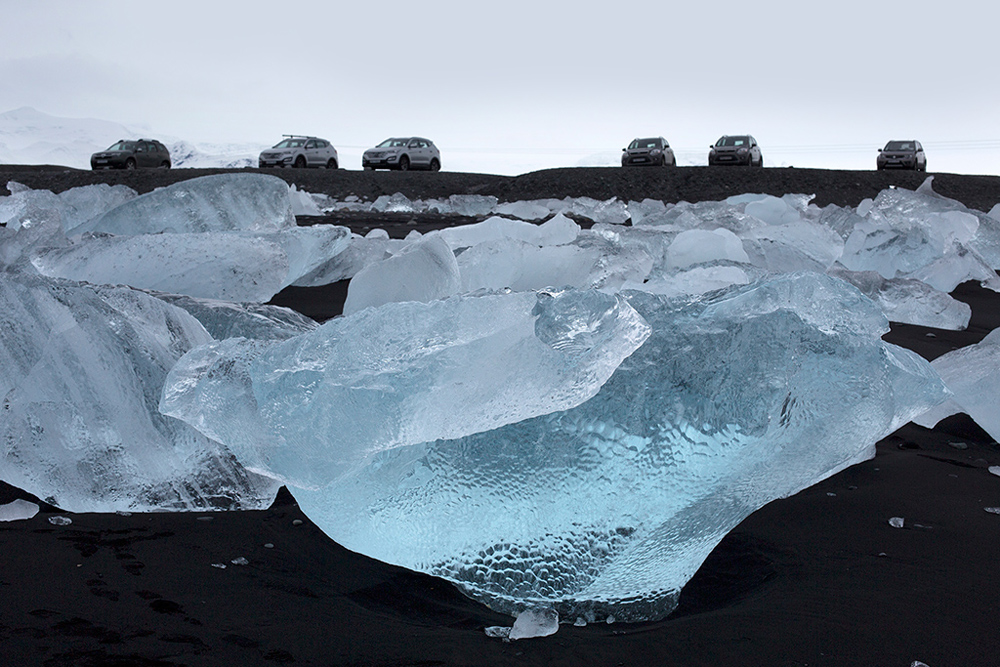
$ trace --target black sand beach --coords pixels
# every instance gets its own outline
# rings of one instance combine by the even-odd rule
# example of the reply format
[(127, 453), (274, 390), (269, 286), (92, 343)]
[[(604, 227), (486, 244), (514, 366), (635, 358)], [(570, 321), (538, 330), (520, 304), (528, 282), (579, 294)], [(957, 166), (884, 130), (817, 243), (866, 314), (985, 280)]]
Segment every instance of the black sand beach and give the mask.
[[(664, 621), (636, 624), (564, 625), (551, 637), (506, 643), (485, 636), (483, 628), (513, 621), (464, 597), (446, 582), (389, 566), (343, 549), (314, 526), (285, 491), (267, 511), (217, 513), (67, 514), (45, 504), (34, 519), (0, 524), (0, 665), (101, 665), (504, 665), (909, 666), (918, 659), (930, 667), (1000, 665), (1000, 588), (994, 578), (1000, 550), (1000, 516), (983, 508), (1000, 506), (1000, 478), (987, 471), (1000, 463), (1000, 446), (965, 415), (955, 415), (931, 430), (909, 424), (878, 444), (876, 457), (754, 513), (722, 541), (683, 592), (678, 609)], [(412, 198), (445, 197), (453, 193), (493, 194), (503, 200), (574, 196), (703, 201), (749, 192), (817, 194), (815, 202), (854, 206), (892, 184), (913, 189), (924, 179), (922, 174), (778, 169), (682, 168), (668, 171), (604, 169), (554, 170), (511, 178), (482, 175), (275, 171), (308, 192), (369, 197), (401, 191)], [(952, 294), (973, 307), (971, 326), (959, 332), (896, 324), (885, 339), (931, 358), (979, 340), (1000, 324), (1000, 295), (966, 282)], [(100, 173), (49, 168), (0, 167), (0, 179), (58, 191), (92, 182), (123, 182), (141, 191), (208, 171)], [(1000, 200), (1000, 177), (937, 175), (935, 191), (986, 212)], [(282, 293), (275, 300), (310, 314), (335, 314), (343, 285)], [(453, 222), (405, 216), (381, 221), (392, 236)], [(0, 503), (33, 496), (0, 483)], [(344, 220), (358, 231), (376, 220)], [(52, 525), (54, 516), (71, 516), (72, 525)], [(892, 516), (905, 519), (902, 529), (889, 525)]]

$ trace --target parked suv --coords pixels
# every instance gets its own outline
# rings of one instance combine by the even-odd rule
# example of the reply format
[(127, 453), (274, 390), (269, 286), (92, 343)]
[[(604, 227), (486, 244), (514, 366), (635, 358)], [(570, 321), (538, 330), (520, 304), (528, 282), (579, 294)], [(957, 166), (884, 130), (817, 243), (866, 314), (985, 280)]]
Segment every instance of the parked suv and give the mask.
[(312, 136), (290, 135), (283, 135), (285, 138), (273, 147), (261, 152), (259, 156), (259, 167), (288, 167), (303, 168), (310, 167), (334, 169), (339, 167), (338, 152), (327, 140)]
[(877, 159), (877, 170), (892, 168), (911, 169), (915, 171), (926, 171), (927, 164), (926, 157), (920, 142), (912, 140), (904, 141), (894, 140), (888, 142), (884, 148), (880, 149)]
[(662, 137), (655, 138), (636, 138), (623, 150), (621, 162), (622, 166), (640, 165), (677, 166), (674, 154), (667, 141)]
[(91, 166), (93, 170), (104, 169), (171, 168), (171, 162), (168, 150), (161, 142), (149, 139), (139, 139), (135, 140), (120, 140), (104, 151), (91, 154)]
[(438, 171), (441, 167), (440, 150), (429, 140), (418, 137), (391, 138), (384, 141), (375, 147), (365, 151), (362, 158), (362, 165), (365, 170), (371, 170), (379, 168), (405, 170), (418, 168)]
[(709, 166), (726, 164), (763, 167), (763, 159), (760, 147), (754, 138), (749, 135), (723, 135), (710, 149), (708, 160)]

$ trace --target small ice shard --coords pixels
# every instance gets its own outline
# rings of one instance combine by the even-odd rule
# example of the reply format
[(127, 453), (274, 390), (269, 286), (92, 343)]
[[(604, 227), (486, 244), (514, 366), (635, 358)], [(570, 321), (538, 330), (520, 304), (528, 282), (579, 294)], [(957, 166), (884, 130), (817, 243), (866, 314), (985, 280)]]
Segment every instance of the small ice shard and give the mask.
[(996, 514), (1000, 515), (1000, 507), (985, 507), (984, 510), (985, 511), (989, 513)]
[(519, 241), (535, 246), (563, 245), (575, 241), (581, 230), (577, 223), (562, 215), (558, 214), (541, 225), (498, 217), (491, 217), (483, 222), (447, 228), (438, 232), (453, 250), (473, 246), (490, 241), (510, 240)]
[(466, 195), (457, 194), (449, 196), (447, 201), (448, 213), (470, 217), (484, 216), (489, 215), (497, 204), (497, 198), (491, 195)]
[(579, 627), (584, 627), (587, 625), (587, 621), (582, 617), (578, 616), (574, 622), (574, 626)]
[(891, 527), (896, 528), (903, 528), (905, 522), (904, 518), (900, 517), (891, 517), (888, 522)]
[(509, 640), (510, 635), (512, 628), (503, 626), (489, 626), (484, 629), (484, 633), (489, 637), (505, 640)]
[(427, 208), (423, 202), (414, 202), (401, 193), (397, 192), (392, 195), (383, 195), (377, 198), (371, 205), (371, 210), (379, 212), (392, 213), (412, 213), (421, 211)]
[(728, 230), (720, 228), (711, 231), (701, 230), (691, 230), (680, 232), (667, 249), (667, 261), (670, 268), (683, 269), (695, 264), (699, 264), (719, 260), (726, 260), (738, 262), (748, 262), (749, 258), (739, 238)]
[(559, 616), (556, 610), (550, 607), (527, 609), (518, 615), (509, 634), (509, 640), (515, 640), (548, 636), (557, 632), (559, 625)]
[(244, 557), (237, 557), (229, 562), (234, 565), (241, 566), (249, 565), (249, 561)]
[(9, 503), (0, 506), (0, 522), (6, 522), (30, 519), (38, 513), (39, 509), (37, 504), (21, 499), (17, 499)]
[(988, 468), (988, 472), (994, 475), (999, 476), (1000, 476), (1000, 466), (991, 466)]
[(933, 427), (940, 419), (960, 411), (969, 414), (973, 420), (996, 440), (1000, 441), (1000, 329), (995, 329), (978, 343), (952, 351), (937, 358), (931, 364), (954, 395), (952, 403), (940, 406), (919, 417), (915, 422), (926, 427)]
[(343, 310), (345, 316), (370, 307), (376, 307), (387, 303), (413, 301), (428, 302), (461, 292), (461, 278), (454, 254), (442, 237), (434, 235), (421, 240), (397, 255), (364, 268), (351, 280)]
[(517, 201), (508, 203), (498, 204), (494, 209), (494, 213), (501, 216), (506, 216), (529, 221), (540, 220), (549, 217), (552, 213), (550, 209), (546, 206), (537, 202), (525, 201)]
[(291, 204), (293, 216), (317, 216), (322, 215), (322, 212), (311, 194), (307, 192), (298, 190), (295, 184), (289, 185), (289, 197)]
[(212, 439), (232, 447), (245, 466), (304, 487), (324, 486), (351, 467), (383, 450), (444, 438), (455, 438), (577, 405), (594, 395), (619, 364), (649, 336), (649, 325), (621, 298), (592, 291), (554, 293), (517, 293), (453, 298), (428, 304), (413, 302), (389, 304), (330, 321), (315, 330), (277, 344), (233, 339), (199, 347), (175, 365), (165, 382), (161, 404), (163, 413), (186, 421)]
[(53, 525), (60, 526), (67, 526), (73, 523), (71, 517), (65, 516), (60, 515), (58, 516), (53, 516), (48, 518), (48, 522)]
[(182, 181), (134, 198), (75, 228), (73, 233), (98, 232), (120, 235), (171, 233), (193, 233), (235, 231), (271, 232), (296, 227), (287, 184), (279, 178), (270, 175), (229, 173), (204, 176)]
[(218, 562), (220, 563), (213, 563), (212, 562), (211, 567), (219, 569), (226, 569), (227, 565), (224, 563)]

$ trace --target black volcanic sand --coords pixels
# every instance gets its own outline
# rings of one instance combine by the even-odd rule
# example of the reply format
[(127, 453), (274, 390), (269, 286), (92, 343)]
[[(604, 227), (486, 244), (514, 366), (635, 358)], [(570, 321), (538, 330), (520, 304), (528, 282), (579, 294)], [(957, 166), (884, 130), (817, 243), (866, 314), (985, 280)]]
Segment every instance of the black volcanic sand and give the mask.
[[(917, 659), (932, 667), (996, 665), (1000, 660), (1000, 589), (994, 578), (1000, 550), (1000, 517), (983, 509), (1000, 505), (1000, 480), (987, 467), (1000, 464), (1000, 446), (964, 415), (955, 415), (931, 430), (910, 424), (877, 444), (877, 455), (787, 499), (772, 502), (746, 519), (721, 542), (682, 593), (679, 608), (666, 620), (639, 624), (563, 625), (554, 637), (506, 643), (486, 637), (482, 628), (513, 621), (467, 599), (444, 581), (389, 566), (343, 549), (314, 526), (285, 491), (266, 512), (67, 515), (48, 505), (32, 520), (0, 524), (0, 663), (7, 665), (423, 665), (505, 665), (908, 666)], [(973, 320), (963, 333), (896, 324), (885, 338), (930, 358), (978, 341), (1000, 323), (1000, 296), (967, 282), (953, 294), (973, 306)], [(850, 206), (877, 192), (879, 179), (900, 178), (900, 185), (913, 188), (922, 179), (911, 174), (825, 173), (833, 192), (806, 186), (823, 181), (822, 171), (764, 169), (806, 176), (789, 182), (787, 192), (812, 192)], [(985, 211), (1000, 199), (1000, 178), (953, 177), (955, 190), (937, 189)], [(683, 196), (692, 201), (727, 197), (725, 179), (745, 177), (734, 170), (692, 169), (690, 174), (707, 182), (701, 196), (693, 189)], [(567, 189), (537, 196), (604, 196), (604, 190), (572, 191), (577, 180), (620, 180), (630, 174), (608, 169), (567, 175)], [(411, 174), (356, 174), (395, 191)], [(0, 503), (31, 495), (0, 483)], [(497, 178), (440, 173), (459, 185)], [(72, 525), (56, 526), (48, 518), (71, 515)], [(316, 291), (313, 299), (337, 299), (332, 290)], [(891, 516), (905, 519), (902, 530), (889, 526)], [(669, 176), (637, 174), (636, 179), (669, 180)], [(864, 178), (864, 186), (853, 190), (842, 184)], [(544, 172), (529, 176), (541, 181), (557, 172)], [(298, 295), (308, 310), (309, 293)], [(186, 171), (159, 172), (171, 178)]]

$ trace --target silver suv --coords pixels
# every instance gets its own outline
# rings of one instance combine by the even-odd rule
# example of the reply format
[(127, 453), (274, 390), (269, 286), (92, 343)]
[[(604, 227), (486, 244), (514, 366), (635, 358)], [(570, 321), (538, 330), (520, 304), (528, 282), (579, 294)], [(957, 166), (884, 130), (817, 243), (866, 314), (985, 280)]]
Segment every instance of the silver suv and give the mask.
[(708, 166), (719, 165), (739, 165), (763, 167), (763, 159), (760, 147), (754, 137), (747, 135), (724, 135), (711, 147), (708, 157)]
[(674, 154), (667, 141), (662, 136), (654, 138), (636, 138), (623, 151), (621, 161), (622, 166), (640, 165), (677, 166)]
[(384, 141), (375, 147), (365, 151), (362, 158), (362, 165), (364, 170), (371, 170), (380, 168), (406, 170), (419, 168), (437, 172), (441, 167), (440, 150), (429, 140), (418, 137), (391, 138)]
[(301, 168), (312, 167), (334, 169), (339, 167), (338, 152), (327, 140), (316, 137), (296, 135), (282, 135), (287, 137), (272, 148), (261, 152), (259, 156), (259, 167), (290, 167)]

